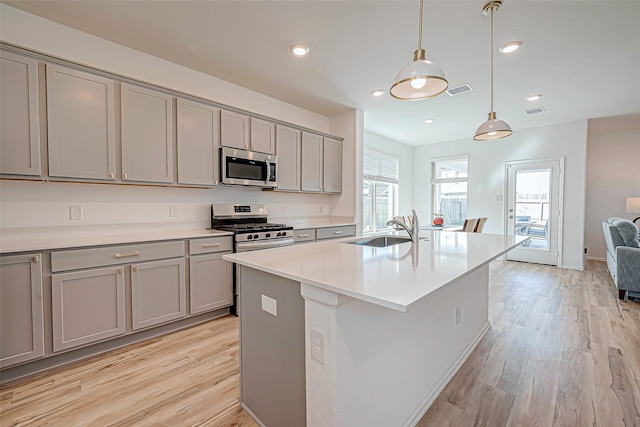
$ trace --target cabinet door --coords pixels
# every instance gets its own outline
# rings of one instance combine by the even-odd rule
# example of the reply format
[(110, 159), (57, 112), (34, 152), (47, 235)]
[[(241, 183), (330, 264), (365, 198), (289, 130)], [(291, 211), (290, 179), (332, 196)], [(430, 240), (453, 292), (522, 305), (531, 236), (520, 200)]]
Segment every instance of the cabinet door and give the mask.
[(300, 168), (301, 146), (301, 132), (298, 130), (277, 125), (276, 139), (276, 154), (278, 159), (277, 170), (277, 182), (279, 190), (300, 191)]
[(173, 113), (172, 96), (126, 84), (122, 84), (121, 99), (122, 131), (122, 180), (168, 183), (173, 182), (173, 132), (172, 119)]
[(322, 182), (323, 138), (318, 135), (302, 132), (301, 167), (301, 188), (303, 191), (318, 192), (322, 192)]
[(98, 269), (86, 270), (68, 273), (52, 274), (52, 281), (53, 351), (59, 351), (99, 341), (125, 333), (125, 296), (123, 266)]
[(206, 255), (194, 256), (190, 257), (190, 314), (196, 314), (211, 310), (229, 306), (233, 304), (233, 284), (232, 263), (222, 260), (223, 253)]
[(323, 191), (327, 193), (340, 193), (342, 188), (342, 142), (339, 140), (328, 138), (324, 138), (323, 145)]
[(47, 64), (47, 105), (49, 176), (97, 179), (104, 180), (115, 180), (116, 164), (114, 106), (114, 82), (110, 80), (86, 73)]
[(179, 184), (218, 185), (218, 169), (219, 143), (218, 139), (219, 131), (219, 118), (220, 110), (214, 107), (185, 100), (178, 99), (177, 104), (177, 142), (178, 164), (178, 180)]
[(0, 258), (0, 368), (44, 356), (43, 292), (42, 279), (41, 254), (10, 256)]
[(0, 59), (0, 131), (0, 173), (37, 176), (41, 175), (38, 78), (38, 68), (37, 61), (6, 52), (0, 52)]
[(250, 131), (251, 151), (254, 151), (271, 154), (275, 154), (275, 124), (260, 119), (250, 118)]
[(184, 266), (184, 258), (135, 264), (131, 265), (132, 322), (133, 331), (181, 318), (186, 316), (186, 290)]
[(249, 136), (250, 132), (249, 127), (249, 116), (223, 110), (221, 112), (221, 138), (220, 142), (222, 146), (230, 147), (245, 150), (249, 150)]

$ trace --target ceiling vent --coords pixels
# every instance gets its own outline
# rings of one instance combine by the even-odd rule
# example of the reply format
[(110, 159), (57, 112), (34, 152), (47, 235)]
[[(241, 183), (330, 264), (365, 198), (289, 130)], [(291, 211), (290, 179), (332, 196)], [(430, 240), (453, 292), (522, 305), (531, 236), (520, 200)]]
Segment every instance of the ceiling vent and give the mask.
[(453, 96), (461, 94), (467, 92), (471, 91), (474, 89), (468, 84), (463, 84), (453, 88), (449, 88), (446, 92), (449, 96)]
[(544, 107), (538, 107), (534, 108), (525, 110), (525, 112), (527, 115), (531, 115), (541, 113), (545, 111)]

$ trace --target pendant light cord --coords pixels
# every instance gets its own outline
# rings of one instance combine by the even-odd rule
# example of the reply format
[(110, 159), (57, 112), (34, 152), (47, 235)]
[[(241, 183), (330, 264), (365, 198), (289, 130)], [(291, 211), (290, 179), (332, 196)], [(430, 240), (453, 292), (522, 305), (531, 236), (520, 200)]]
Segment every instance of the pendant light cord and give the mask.
[(423, 17), (423, 0), (420, 0), (420, 7), (419, 26), (419, 31), (418, 46), (418, 50), (422, 49), (421, 48), (422, 37)]
[(493, 48), (494, 42), (494, 27), (493, 29), (494, 23), (493, 18), (495, 6), (491, 6), (490, 25), (491, 29), (490, 44), (490, 48), (491, 68), (490, 66), (491, 82), (490, 86), (491, 88), (491, 106), (490, 111), (493, 112), (493, 106), (494, 98), (493, 100), (494, 90), (494, 46)]

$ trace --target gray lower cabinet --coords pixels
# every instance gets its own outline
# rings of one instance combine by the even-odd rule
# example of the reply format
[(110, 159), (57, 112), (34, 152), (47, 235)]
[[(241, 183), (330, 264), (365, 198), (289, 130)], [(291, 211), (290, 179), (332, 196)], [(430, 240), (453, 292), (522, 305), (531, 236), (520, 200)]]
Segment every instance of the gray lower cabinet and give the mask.
[(0, 367), (2, 368), (44, 356), (43, 290), (41, 254), (24, 255), (0, 257)]
[(115, 86), (114, 81), (90, 74), (54, 65), (47, 64), (47, 115), (49, 175), (57, 177), (82, 178), (114, 181), (116, 173), (115, 106)]
[(295, 229), (294, 232), (294, 244), (298, 244), (305, 243), (315, 242), (316, 236), (316, 229)]
[(133, 264), (131, 266), (131, 277), (132, 329), (136, 330), (175, 320), (186, 316), (186, 296), (185, 265), (184, 258)]
[(189, 264), (190, 274), (190, 314), (195, 314), (220, 308), (229, 306), (233, 304), (233, 280), (232, 263), (223, 260), (222, 257), (225, 253), (216, 253), (214, 254), (191, 256)]
[(39, 109), (38, 74), (38, 66), (37, 61), (7, 52), (0, 52), (0, 122), (0, 173), (31, 176), (41, 176), (41, 163)]
[(129, 181), (153, 182), (162, 183), (172, 183), (174, 179), (173, 134), (173, 98), (166, 94), (123, 83), (121, 87), (122, 176), (122, 180)]
[(356, 225), (347, 225), (345, 226), (339, 226), (318, 228), (316, 232), (316, 239), (319, 240), (342, 238), (351, 236), (355, 236), (356, 232)]
[(52, 274), (52, 305), (53, 351), (59, 351), (64, 350), (114, 337), (125, 333), (125, 299), (124, 266), (114, 266), (112, 267), (95, 269), (56, 274)]

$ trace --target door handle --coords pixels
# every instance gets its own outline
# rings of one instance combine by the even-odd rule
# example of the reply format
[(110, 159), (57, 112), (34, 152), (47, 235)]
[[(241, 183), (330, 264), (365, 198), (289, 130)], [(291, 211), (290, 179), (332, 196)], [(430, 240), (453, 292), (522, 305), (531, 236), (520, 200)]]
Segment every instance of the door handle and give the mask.
[(512, 219), (515, 217), (512, 215), (510, 215), (509, 218)]

